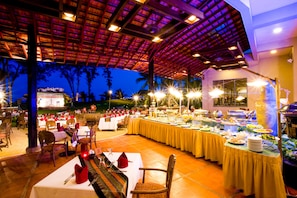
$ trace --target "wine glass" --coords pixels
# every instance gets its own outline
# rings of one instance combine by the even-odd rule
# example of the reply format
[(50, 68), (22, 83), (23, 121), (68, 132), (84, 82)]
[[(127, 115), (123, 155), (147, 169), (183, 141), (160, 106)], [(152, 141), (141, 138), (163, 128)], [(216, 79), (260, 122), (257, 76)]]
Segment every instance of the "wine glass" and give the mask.
[(108, 166), (112, 167), (114, 163), (115, 162), (114, 157), (112, 150), (112, 148), (108, 148), (108, 157), (107, 158), (109, 159), (110, 163), (110, 165)]

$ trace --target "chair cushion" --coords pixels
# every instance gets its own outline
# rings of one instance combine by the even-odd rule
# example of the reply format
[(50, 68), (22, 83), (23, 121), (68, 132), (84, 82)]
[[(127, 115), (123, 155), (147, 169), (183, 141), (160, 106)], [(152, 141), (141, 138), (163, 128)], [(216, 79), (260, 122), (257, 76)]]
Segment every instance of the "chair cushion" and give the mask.
[[(147, 183), (137, 183), (135, 189), (133, 190), (146, 190), (150, 191), (151, 190), (157, 190), (166, 188), (162, 185), (155, 183), (145, 182)], [(167, 196), (166, 197), (166, 192), (162, 193), (156, 194), (143, 194), (139, 195), (139, 198), (166, 198)], [(132, 198), (137, 198), (137, 194), (133, 194)]]

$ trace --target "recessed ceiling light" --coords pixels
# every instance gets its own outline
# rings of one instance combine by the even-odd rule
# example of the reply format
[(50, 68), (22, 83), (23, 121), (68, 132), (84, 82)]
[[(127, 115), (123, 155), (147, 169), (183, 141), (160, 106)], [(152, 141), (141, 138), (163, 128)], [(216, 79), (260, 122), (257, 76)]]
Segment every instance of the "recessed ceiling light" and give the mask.
[(118, 32), (120, 32), (118, 31), (122, 28), (116, 25), (112, 24), (111, 24), (108, 29), (109, 31)]
[(158, 37), (154, 37), (152, 41), (153, 42), (158, 43), (162, 41), (164, 39), (162, 39)]
[(186, 23), (191, 24), (195, 23), (195, 22), (199, 21), (199, 18), (194, 15), (190, 15), (185, 21)]
[(238, 49), (237, 48), (237, 46), (230, 46), (232, 47), (228, 47), (228, 48), (230, 51)]
[(196, 58), (196, 57), (200, 57), (200, 54), (198, 53), (194, 53), (196, 54), (191, 55)]
[(277, 50), (272, 50), (271, 49), (270, 54), (276, 54), (277, 52)]
[(278, 33), (282, 32), (282, 28), (278, 27), (279, 28), (274, 28), (273, 31), (274, 34), (278, 34)]

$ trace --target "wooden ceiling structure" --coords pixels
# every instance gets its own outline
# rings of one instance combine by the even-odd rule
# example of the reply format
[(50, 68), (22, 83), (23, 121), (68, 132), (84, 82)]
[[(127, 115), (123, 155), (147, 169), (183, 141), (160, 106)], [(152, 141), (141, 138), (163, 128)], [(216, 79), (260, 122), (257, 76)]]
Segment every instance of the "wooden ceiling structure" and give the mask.
[[(240, 13), (223, 0), (147, 0), (143, 3), (133, 0), (0, 0), (0, 57), (24, 60), (28, 59), (28, 26), (33, 24), (36, 32), (37, 52), (37, 60), (45, 62), (55, 62), (59, 64), (79, 65), (126, 69), (148, 74), (149, 62), (154, 58), (154, 72), (157, 76), (180, 80), (188, 76), (199, 77), (204, 70), (210, 67), (217, 69), (227, 69), (240, 68), (247, 65), (243, 52), (249, 51), (250, 47)], [(74, 15), (74, 21), (63, 20), (64, 11), (71, 11)], [(193, 14), (200, 20), (191, 24), (186, 19)], [(110, 25), (118, 25), (121, 29), (117, 32), (109, 30)], [(152, 41), (156, 36), (162, 40), (156, 43)], [(235, 49), (229, 49), (235, 45)], [(194, 53), (199, 57), (193, 57)]]

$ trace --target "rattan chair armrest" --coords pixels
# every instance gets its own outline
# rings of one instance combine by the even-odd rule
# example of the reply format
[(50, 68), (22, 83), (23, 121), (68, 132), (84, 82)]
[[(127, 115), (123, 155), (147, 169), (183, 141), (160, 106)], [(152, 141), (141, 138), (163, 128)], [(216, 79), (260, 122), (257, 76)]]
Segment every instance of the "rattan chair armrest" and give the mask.
[(134, 194), (157, 194), (165, 192), (169, 191), (168, 190), (167, 188), (162, 188), (164, 189), (154, 190), (132, 190), (131, 193)]

